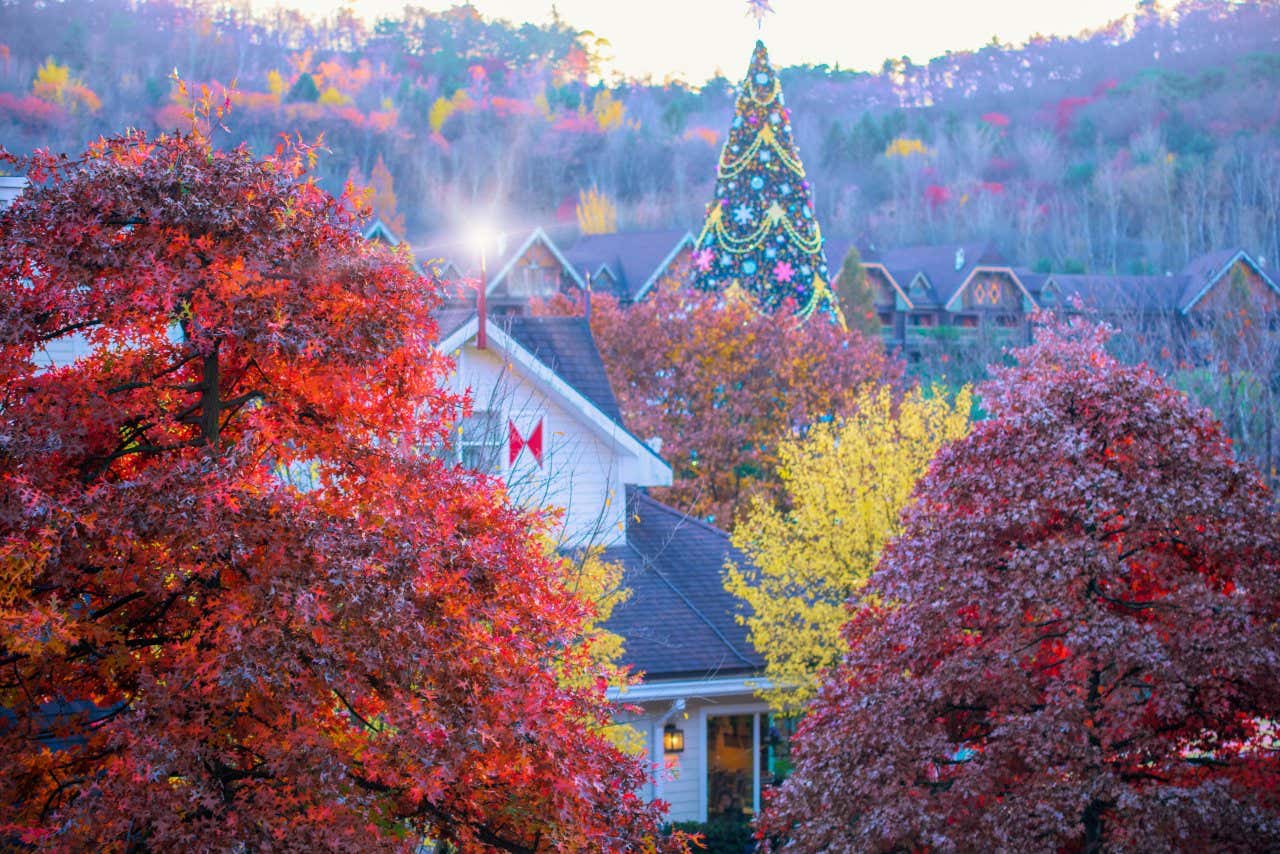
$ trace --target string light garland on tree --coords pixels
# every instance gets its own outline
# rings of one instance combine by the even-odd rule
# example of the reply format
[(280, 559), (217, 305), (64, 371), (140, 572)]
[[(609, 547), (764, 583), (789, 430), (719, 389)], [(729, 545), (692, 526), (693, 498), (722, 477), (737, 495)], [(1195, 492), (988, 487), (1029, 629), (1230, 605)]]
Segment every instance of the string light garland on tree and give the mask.
[[(830, 286), (830, 273), (823, 248), (823, 239), (812, 205), (812, 190), (792, 136), (789, 112), (784, 104), (780, 83), (763, 42), (757, 41), (747, 76), (740, 88), (731, 128), (719, 161), (715, 194), (694, 251), (692, 284), (701, 290), (744, 291), (762, 311), (775, 312), (792, 299), (797, 315), (804, 320), (819, 311), (844, 327), (844, 320)], [(770, 10), (767, 0), (750, 4), (758, 22)]]

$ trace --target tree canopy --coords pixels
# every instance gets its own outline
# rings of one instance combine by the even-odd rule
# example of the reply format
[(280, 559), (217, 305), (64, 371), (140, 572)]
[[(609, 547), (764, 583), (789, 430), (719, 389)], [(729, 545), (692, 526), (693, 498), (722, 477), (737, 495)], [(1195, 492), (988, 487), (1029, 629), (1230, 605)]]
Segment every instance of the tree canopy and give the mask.
[(910, 391), (896, 402), (889, 386), (868, 387), (856, 400), (851, 413), (838, 421), (815, 424), (802, 436), (789, 437), (780, 445), (778, 471), (785, 509), (759, 497), (750, 502), (734, 530), (733, 542), (750, 560), (727, 571), (725, 587), (744, 602), (743, 616), (752, 644), (765, 657), (768, 688), (761, 692), (773, 708), (794, 714), (815, 695), (820, 671), (837, 664), (841, 658), (840, 630), (847, 617), (846, 602), (857, 595), (878, 562), (885, 543), (901, 530), (899, 517), (918, 481), (942, 443), (962, 437), (968, 431), (971, 396), (966, 388), (951, 402), (939, 389)]
[(801, 325), (788, 309), (770, 317), (745, 298), (690, 290), (675, 278), (660, 283), (642, 302), (625, 308), (607, 297), (593, 296), (591, 325), (628, 425), (639, 436), (661, 438), (663, 456), (674, 466), (674, 486), (654, 493), (675, 506), (727, 528), (752, 494), (783, 500), (777, 472), (781, 442), (808, 425), (850, 412), (861, 389), (868, 384), (897, 384), (902, 366), (886, 355), (879, 341), (819, 317)]
[(795, 772), (768, 806), (759, 831), (798, 850), (1005, 849), (1009, 850), (1250, 849), (1280, 845), (1280, 768), (1270, 730), (1280, 713), (1277, 620), (1280, 615), (1280, 539), (1269, 496), (1255, 469), (1235, 461), (1220, 427), (1145, 367), (1123, 367), (1103, 351), (1106, 330), (1082, 324), (1041, 328), (1038, 340), (978, 391), (992, 416), (938, 454), (905, 514), (903, 535), (888, 546), (845, 630), (848, 651), (799, 729)]
[[(425, 838), (516, 851), (679, 845), (658, 837), (661, 805), (645, 805), (633, 794), (645, 770), (598, 734), (610, 717), (601, 679), (565, 679), (595, 666), (582, 636), (590, 609), (565, 588), (565, 568), (546, 554), (539, 519), (510, 505), (497, 483), (431, 456), (463, 401), (442, 389), (447, 360), (435, 351), (435, 284), (415, 276), (407, 256), (359, 238), (355, 212), (320, 189), (307, 171), (311, 150), (298, 143), (260, 161), (243, 148), (218, 151), (200, 134), (148, 137), (134, 133), (102, 140), (71, 160), (45, 153), (9, 162), (34, 182), (0, 219), (0, 780), (0, 836), (59, 849), (413, 849)], [(87, 351), (74, 362), (49, 364), (47, 351), (73, 334), (84, 337)]]

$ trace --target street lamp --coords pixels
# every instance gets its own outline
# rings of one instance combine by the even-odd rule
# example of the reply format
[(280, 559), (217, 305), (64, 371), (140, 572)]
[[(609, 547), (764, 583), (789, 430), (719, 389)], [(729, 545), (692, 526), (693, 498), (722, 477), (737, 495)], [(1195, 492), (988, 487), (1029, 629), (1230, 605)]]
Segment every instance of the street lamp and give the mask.
[(486, 315), (487, 311), (487, 284), (486, 249), (495, 242), (494, 232), (486, 223), (480, 222), (472, 225), (466, 241), (479, 254), (479, 285), (477, 289), (477, 303), (478, 323), (476, 344), (478, 349), (486, 349), (487, 339)]

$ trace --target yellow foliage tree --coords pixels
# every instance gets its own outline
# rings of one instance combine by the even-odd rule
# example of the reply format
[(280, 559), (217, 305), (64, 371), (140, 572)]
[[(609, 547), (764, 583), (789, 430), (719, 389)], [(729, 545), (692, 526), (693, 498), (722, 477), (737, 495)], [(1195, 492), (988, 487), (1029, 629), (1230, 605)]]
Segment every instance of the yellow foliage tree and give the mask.
[(581, 232), (586, 235), (611, 234), (617, 232), (617, 207), (610, 198), (595, 187), (587, 191), (580, 191), (579, 198), (575, 211)]
[(887, 147), (885, 151), (885, 157), (899, 157), (904, 158), (912, 156), (926, 156), (931, 152), (921, 140), (915, 138), (897, 137)]
[(750, 560), (750, 564), (727, 566), (725, 588), (749, 607), (743, 620), (754, 646), (764, 655), (769, 686), (760, 695), (783, 713), (797, 713), (815, 693), (820, 670), (837, 664), (842, 646), (839, 631), (846, 619), (845, 601), (857, 594), (878, 562), (885, 543), (900, 531), (899, 514), (936, 451), (944, 444), (967, 434), (972, 398), (966, 387), (951, 401), (939, 387), (925, 393), (916, 388), (895, 404), (888, 387), (863, 390), (855, 414), (840, 422), (815, 425), (806, 435), (785, 441), (780, 448), (780, 476), (790, 509), (782, 513), (774, 503), (756, 499), (734, 530), (733, 542)]
[(593, 100), (592, 113), (597, 126), (602, 131), (607, 132), (622, 126), (625, 116), (625, 108), (622, 102), (615, 99), (611, 92), (606, 89), (601, 89), (595, 96)]
[(32, 94), (42, 100), (61, 105), (73, 112), (82, 109), (92, 113), (100, 108), (101, 102), (97, 95), (79, 79), (71, 77), (69, 67), (58, 63), (52, 58), (48, 58), (44, 64), (38, 68), (32, 87)]
[(335, 86), (330, 86), (323, 90), (318, 100), (321, 105), (330, 106), (343, 106), (351, 102), (351, 99), (344, 95)]
[(278, 70), (273, 69), (268, 72), (267, 79), (268, 92), (278, 98), (282, 98), (288, 88), (285, 79)]
[[(625, 686), (633, 678), (618, 665), (625, 644), (622, 637), (603, 628), (616, 606), (629, 599), (630, 590), (623, 585), (623, 566), (603, 560), (601, 547), (592, 547), (566, 559), (567, 587), (581, 599), (593, 603), (596, 617), (588, 623), (584, 641), (590, 645), (591, 660), (613, 686)], [(645, 749), (644, 738), (637, 729), (625, 724), (614, 724), (604, 728), (604, 734), (621, 749), (638, 755)], [(579, 670), (574, 673), (562, 673), (561, 681), (570, 686), (580, 686), (595, 674)]]
[(428, 120), (432, 133), (439, 133), (444, 124), (454, 111), (455, 107), (452, 100), (441, 97), (436, 99), (430, 108), (428, 114)]

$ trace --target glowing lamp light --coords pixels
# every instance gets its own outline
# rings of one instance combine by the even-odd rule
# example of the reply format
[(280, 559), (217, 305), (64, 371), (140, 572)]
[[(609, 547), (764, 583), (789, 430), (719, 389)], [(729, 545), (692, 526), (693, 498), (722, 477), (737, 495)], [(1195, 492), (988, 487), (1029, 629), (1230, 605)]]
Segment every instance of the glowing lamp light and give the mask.
[(497, 244), (497, 236), (495, 231), (488, 223), (482, 222), (472, 223), (466, 234), (466, 242), (473, 250), (482, 257)]
[(663, 736), (663, 748), (665, 753), (679, 753), (684, 751), (684, 732), (671, 723), (664, 727)]

